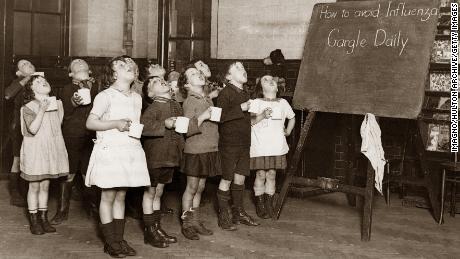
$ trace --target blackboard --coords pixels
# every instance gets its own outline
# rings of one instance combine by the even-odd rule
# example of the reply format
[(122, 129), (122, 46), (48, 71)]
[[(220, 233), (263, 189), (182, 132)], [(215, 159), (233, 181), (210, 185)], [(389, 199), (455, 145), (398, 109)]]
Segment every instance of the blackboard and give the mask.
[(439, 7), (438, 1), (428, 0), (411, 0), (407, 1), (359, 1), (318, 4), (314, 6), (294, 95), (293, 104), (294, 108), (326, 112), (353, 114), (373, 113), (377, 116), (400, 118), (416, 118), (421, 110), (424, 93), (424, 87), (427, 76), (431, 49), (435, 38)]

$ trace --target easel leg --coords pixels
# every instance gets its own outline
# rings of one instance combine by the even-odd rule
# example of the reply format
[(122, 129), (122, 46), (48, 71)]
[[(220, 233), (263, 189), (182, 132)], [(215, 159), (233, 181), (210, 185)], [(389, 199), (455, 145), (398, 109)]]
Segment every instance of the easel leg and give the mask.
[(289, 189), (290, 184), (294, 175), (297, 170), (298, 166), (304, 147), (312, 123), (315, 117), (316, 113), (312, 111), (308, 113), (305, 123), (303, 124), (299, 139), (293, 156), (291, 160), (287, 171), (286, 172), (286, 176), (282, 186), (281, 191), (276, 203), (275, 212), (275, 219), (279, 218), (282, 207), (283, 204)]
[(374, 187), (375, 173), (370, 162), (368, 162), (367, 169), (367, 175), (366, 186), (364, 194), (363, 218), (362, 218), (361, 241), (369, 241), (371, 236), (372, 214), (372, 210), (374, 191)]

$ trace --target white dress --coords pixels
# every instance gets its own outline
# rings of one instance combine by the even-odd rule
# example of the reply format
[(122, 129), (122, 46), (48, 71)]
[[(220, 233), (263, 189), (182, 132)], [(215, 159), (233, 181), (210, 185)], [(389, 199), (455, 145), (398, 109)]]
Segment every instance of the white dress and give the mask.
[[(127, 187), (150, 186), (150, 181), (145, 154), (139, 139), (133, 138), (128, 135), (128, 131), (121, 132), (117, 129), (102, 131), (97, 131), (97, 138), (91, 155), (86, 177), (85, 182), (87, 186), (95, 185), (101, 188)], [(141, 114), (142, 102), (141, 96), (133, 91), (126, 95), (112, 88), (108, 88), (98, 94), (95, 98), (92, 109), (90, 113), (97, 115), (103, 120), (110, 120), (129, 119), (134, 123), (139, 123)]]

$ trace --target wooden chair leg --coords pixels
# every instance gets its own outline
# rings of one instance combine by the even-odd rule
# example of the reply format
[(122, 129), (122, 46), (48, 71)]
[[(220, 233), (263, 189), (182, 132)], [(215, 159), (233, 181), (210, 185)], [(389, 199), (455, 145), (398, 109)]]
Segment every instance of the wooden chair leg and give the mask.
[(451, 217), (455, 217), (456, 211), (456, 182), (452, 182), (451, 193), (450, 210)]
[(361, 238), (362, 241), (369, 241), (371, 236), (372, 215), (374, 187), (375, 173), (370, 162), (368, 162), (367, 171), (367, 178), (364, 198), (363, 215), (362, 221)]

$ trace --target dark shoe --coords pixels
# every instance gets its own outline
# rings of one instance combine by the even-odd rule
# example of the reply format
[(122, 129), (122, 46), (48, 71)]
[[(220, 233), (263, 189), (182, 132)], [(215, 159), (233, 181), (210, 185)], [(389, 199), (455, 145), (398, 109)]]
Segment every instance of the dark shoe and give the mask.
[(40, 223), (45, 233), (51, 233), (56, 232), (56, 229), (53, 227), (51, 225), (48, 220), (47, 213), (49, 211), (45, 210), (39, 210), (38, 212), (38, 216), (40, 219)]
[(10, 203), (11, 205), (19, 207), (25, 207), (27, 204), (26, 199), (20, 194), (19, 183), (20, 178), (19, 173), (10, 173), (9, 176), (9, 183)]
[(158, 224), (157, 229), (157, 233), (162, 237), (165, 242), (169, 244), (173, 243), (177, 243), (177, 238), (173, 236), (168, 235), (163, 229), (162, 229), (160, 224)]
[(207, 236), (212, 235), (213, 235), (213, 231), (210, 230), (205, 227), (203, 222), (200, 219), (200, 215), (199, 208), (195, 208), (191, 211), (193, 216), (192, 218), (193, 220), (192, 222), (193, 226), (198, 234)]
[(182, 221), (182, 227), (181, 231), (184, 236), (188, 239), (193, 240), (199, 240), (199, 236), (196, 229), (194, 228), (193, 221), (193, 215), (192, 211), (189, 210), (184, 212), (181, 217)]
[(233, 224), (229, 211), (225, 209), (221, 209), (218, 216), (218, 225), (221, 229), (229, 231), (234, 231), (237, 229), (235, 225)]
[(274, 218), (275, 212), (275, 211), (273, 207), (274, 195), (265, 194), (265, 208), (266, 206), (267, 213), (270, 218)]
[(120, 243), (121, 249), (123, 254), (125, 254), (127, 256), (136, 256), (137, 253), (136, 252), (127, 242), (128, 241), (122, 240)]
[(57, 211), (55, 215), (51, 220), (51, 224), (54, 225), (58, 225), (67, 220), (68, 219), (68, 215), (70, 204), (70, 198), (72, 186), (72, 182), (66, 182), (64, 179), (63, 181), (59, 183), (59, 189), (57, 205)]
[(45, 233), (40, 223), (40, 218), (38, 217), (38, 213), (29, 213), (30, 229), (31, 233), (35, 235), (42, 235)]
[(124, 239), (125, 219), (113, 219), (113, 223), (112, 221), (113, 226), (115, 241), (119, 243), (123, 254), (124, 254), (128, 256), (134, 256), (136, 255), (136, 251), (131, 247), (128, 244)]
[(101, 224), (100, 226), (104, 239), (105, 244), (104, 245), (104, 252), (109, 254), (111, 257), (116, 258), (124, 258), (126, 255), (123, 253), (122, 248), (119, 242), (117, 242), (117, 241), (114, 222), (112, 222), (105, 224)]
[(165, 248), (169, 246), (161, 236), (159, 235), (158, 234), (154, 226), (146, 226), (144, 229), (144, 243), (159, 248)]
[(182, 227), (181, 231), (185, 238), (192, 240), (199, 240), (199, 236), (195, 228), (191, 226), (187, 226), (189, 227)]
[(126, 255), (122, 253), (121, 248), (116, 248), (112, 246), (107, 243), (105, 243), (104, 246), (104, 253), (110, 254), (109, 255), (113, 258), (125, 258), (126, 256)]
[(248, 215), (244, 209), (240, 207), (234, 207), (232, 211), (233, 215), (233, 219), (232, 220), (234, 224), (244, 224), (250, 226), (257, 226), (259, 225), (252, 217)]
[(267, 212), (267, 210), (265, 206), (265, 202), (264, 195), (257, 195), (259, 196), (255, 196), (256, 210), (256, 212), (257, 216), (263, 219), (267, 219), (270, 218), (270, 217)]

